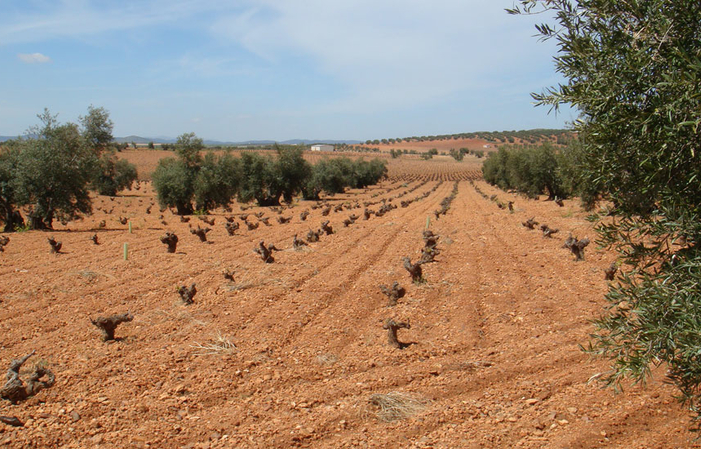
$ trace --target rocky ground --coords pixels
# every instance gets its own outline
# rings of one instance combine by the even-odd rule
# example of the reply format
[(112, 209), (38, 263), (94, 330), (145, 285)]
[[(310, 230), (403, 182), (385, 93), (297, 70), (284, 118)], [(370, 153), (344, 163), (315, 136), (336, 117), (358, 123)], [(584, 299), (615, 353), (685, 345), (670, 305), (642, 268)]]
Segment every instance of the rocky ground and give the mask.
[[(116, 198), (96, 197), (94, 214), (83, 220), (55, 226), (55, 231), (13, 233), (0, 259), (0, 364), (7, 368), (14, 359), (36, 351), (22, 369), (23, 378), (37, 362), (55, 373), (55, 385), (20, 403), (0, 402), (0, 415), (18, 417), (23, 428), (0, 423), (0, 447), (70, 448), (389, 447), (439, 448), (570, 447), (672, 448), (693, 446), (695, 435), (687, 431), (690, 417), (673, 398), (674, 389), (665, 383), (663, 369), (645, 386), (631, 386), (618, 395), (594, 380), (607, 369), (606, 361), (594, 360), (580, 350), (593, 330), (590, 320), (602, 312), (607, 285), (603, 271), (616, 256), (590, 245), (579, 263), (562, 245), (566, 236), (595, 237), (576, 201), (566, 201), (563, 208), (552, 202), (528, 200), (497, 190), (479, 180), (475, 165), (439, 161), (391, 161), (391, 179), (379, 185), (324, 199), (324, 205), (302, 201), (280, 211), (234, 204), (231, 212), (219, 210), (205, 217), (213, 226), (192, 215), (187, 222), (158, 206), (149, 182)], [(413, 283), (401, 260), (420, 258), (426, 227), (439, 236), (435, 262), (423, 264), (423, 282)], [(127, 312), (134, 318), (116, 328), (116, 341), (104, 342), (90, 318)], [(295, 250), (293, 235), (302, 240), (327, 219), (335, 232)], [(388, 319), (411, 324), (396, 334), (404, 349), (390, 346), (384, 325)], [(407, 291), (393, 307), (379, 288), (397, 281)], [(560, 231), (550, 238), (520, 225), (530, 217)], [(266, 263), (253, 251), (261, 241), (275, 246), (274, 263)], [(160, 239), (168, 231), (178, 235), (177, 252), (169, 254)], [(195, 284), (197, 291), (190, 306), (182, 301), (176, 289)], [(443, 216), (433, 214), (456, 187), (457, 193)], [(398, 206), (380, 216), (362, 217), (366, 208), (375, 212), (386, 204)], [(47, 237), (63, 242), (60, 254), (51, 254)], [(240, 226), (231, 237), (224, 228), (227, 216)], [(211, 227), (203, 243), (190, 229)], [(360, 217), (346, 227), (343, 222), (352, 215)], [(513, 211), (497, 206), (513, 201)], [(289, 223), (279, 224), (278, 217), (292, 218)]]

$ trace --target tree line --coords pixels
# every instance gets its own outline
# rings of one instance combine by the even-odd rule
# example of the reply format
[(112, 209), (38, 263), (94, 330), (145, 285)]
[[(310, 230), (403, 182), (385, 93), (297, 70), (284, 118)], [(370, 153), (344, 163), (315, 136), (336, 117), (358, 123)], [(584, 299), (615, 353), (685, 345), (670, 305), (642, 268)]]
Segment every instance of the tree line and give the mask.
[[(40, 123), (30, 128), (24, 137), (3, 143), (0, 149), (0, 218), (6, 232), (28, 229), (42, 230), (52, 229), (55, 219), (64, 222), (92, 213), (91, 191), (112, 196), (131, 186), (138, 176), (134, 165), (116, 156), (121, 147), (112, 140), (113, 124), (106, 109), (89, 106), (87, 115), (79, 117), (78, 123), (61, 123), (47, 110), (38, 116)], [(281, 200), (289, 203), (300, 193), (306, 199), (318, 199), (322, 191), (330, 194), (341, 193), (347, 188), (362, 188), (376, 183), (387, 174), (386, 162), (378, 159), (370, 161), (341, 158), (328, 159), (312, 165), (303, 158), (303, 149), (293, 146), (274, 146), (276, 157), (246, 151), (238, 159), (228, 152), (221, 154), (207, 152), (202, 156), (203, 142), (193, 133), (181, 135), (173, 146), (177, 157), (160, 160), (152, 178), (162, 207), (174, 207), (178, 214), (189, 214), (195, 211), (227, 206), (235, 198), (243, 202), (255, 201), (262, 206), (279, 205)]]
[(551, 200), (557, 198), (563, 199), (573, 196), (579, 196), (582, 200), (584, 208), (592, 209), (598, 196), (584, 181), (581, 162), (583, 155), (581, 142), (577, 140), (571, 140), (566, 147), (557, 148), (548, 143), (535, 146), (504, 145), (498, 151), (490, 153), (484, 162), (482, 168), (484, 179), (491, 184), (505, 190), (514, 190), (532, 198), (545, 194)]
[(322, 160), (314, 165), (305, 160), (302, 148), (287, 146), (275, 146), (275, 157), (254, 152), (243, 152), (239, 158), (227, 152), (220, 155), (209, 151), (202, 157), (203, 141), (193, 133), (180, 135), (175, 145), (176, 157), (161, 159), (153, 175), (154, 187), (161, 207), (173, 207), (181, 215), (190, 214), (197, 210), (207, 211), (217, 207), (227, 207), (235, 197), (242, 202), (256, 201), (259, 206), (279, 205), (282, 200), (290, 204), (296, 196), (301, 194), (306, 200), (316, 200), (322, 192), (330, 194), (342, 193), (346, 188), (362, 188), (375, 184), (387, 174), (386, 162), (379, 159), (368, 161), (360, 159), (354, 161), (345, 157)]

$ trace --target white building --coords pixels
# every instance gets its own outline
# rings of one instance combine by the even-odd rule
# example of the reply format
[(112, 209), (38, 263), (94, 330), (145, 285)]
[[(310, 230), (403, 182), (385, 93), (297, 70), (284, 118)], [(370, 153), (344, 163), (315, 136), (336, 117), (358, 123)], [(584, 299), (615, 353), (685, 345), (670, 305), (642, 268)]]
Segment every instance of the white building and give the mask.
[(334, 152), (334, 147), (333, 145), (323, 144), (316, 144), (311, 146), (311, 151)]

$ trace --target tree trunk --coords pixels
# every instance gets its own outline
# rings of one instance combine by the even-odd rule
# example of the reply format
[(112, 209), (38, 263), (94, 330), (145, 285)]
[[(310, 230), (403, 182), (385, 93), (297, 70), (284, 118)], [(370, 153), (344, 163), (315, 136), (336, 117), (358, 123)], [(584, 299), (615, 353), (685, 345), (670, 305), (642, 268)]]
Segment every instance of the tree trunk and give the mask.
[(177, 214), (180, 215), (190, 215), (193, 213), (193, 209), (191, 204), (187, 203), (180, 203), (176, 205)]
[(279, 197), (268, 196), (266, 195), (264, 196), (260, 196), (256, 197), (256, 200), (259, 206), (263, 207), (276, 206), (280, 206)]
[(25, 222), (22, 216), (19, 211), (15, 210), (10, 207), (6, 207), (7, 213), (5, 223), (4, 232), (15, 232), (16, 228), (25, 226)]

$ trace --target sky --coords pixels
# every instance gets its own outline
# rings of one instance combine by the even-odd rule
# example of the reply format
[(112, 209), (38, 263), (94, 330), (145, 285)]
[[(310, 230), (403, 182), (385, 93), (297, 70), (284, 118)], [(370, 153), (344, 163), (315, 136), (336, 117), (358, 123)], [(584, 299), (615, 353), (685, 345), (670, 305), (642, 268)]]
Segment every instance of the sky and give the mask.
[(119, 0), (0, 0), (0, 135), (19, 135), (38, 122), (37, 115), (47, 108), (62, 122), (76, 122), (91, 105), (107, 109), (114, 124), (114, 136), (173, 137), (192, 131), (202, 138), (223, 141), (310, 139), (337, 139), (360, 140), (472, 132), (566, 127), (577, 115), (566, 108), (557, 115), (546, 107), (535, 108), (530, 94), (561, 82), (553, 68), (554, 42), (538, 42), (533, 25), (544, 17), (509, 16), (503, 9), (513, 7), (513, 0)]

